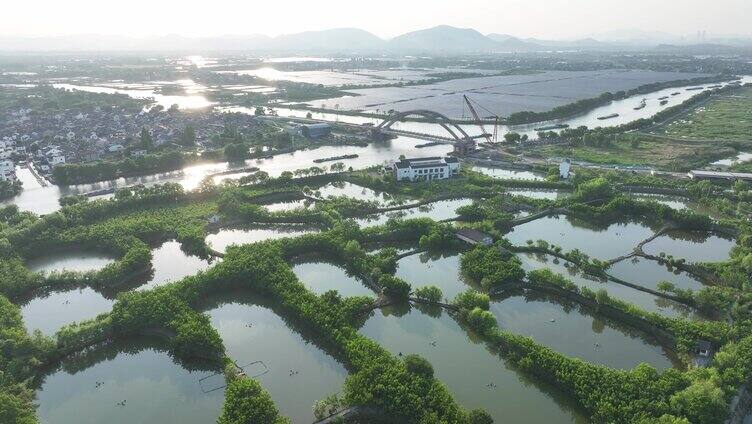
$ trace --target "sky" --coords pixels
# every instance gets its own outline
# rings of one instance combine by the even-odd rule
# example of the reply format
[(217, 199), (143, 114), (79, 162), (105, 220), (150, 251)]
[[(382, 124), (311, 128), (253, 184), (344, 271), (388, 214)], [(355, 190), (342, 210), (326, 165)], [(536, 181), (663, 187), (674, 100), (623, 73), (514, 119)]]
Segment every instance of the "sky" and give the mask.
[(234, 0), (197, 1), (193, 0), (132, 0), (116, 2), (97, 0), (5, 0), (0, 8), (0, 35), (23, 35), (28, 36), (85, 34), (124, 35), (141, 37), (174, 34), (193, 37), (263, 34), (273, 36), (304, 31), (346, 27), (365, 29), (385, 39), (410, 31), (442, 24), (473, 28), (485, 33), (503, 33), (523, 37), (564, 39), (601, 34), (615, 30), (636, 29), (694, 36), (699, 31), (705, 31), (709, 35), (752, 35), (752, 0), (586, 0), (380, 0), (372, 2), (353, 0)]

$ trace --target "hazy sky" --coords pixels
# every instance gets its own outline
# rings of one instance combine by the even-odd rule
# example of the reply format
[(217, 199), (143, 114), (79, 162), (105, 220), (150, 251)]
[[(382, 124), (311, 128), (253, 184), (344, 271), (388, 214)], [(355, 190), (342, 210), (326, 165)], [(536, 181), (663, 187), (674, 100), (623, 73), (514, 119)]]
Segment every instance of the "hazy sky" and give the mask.
[(104, 0), (4, 0), (0, 6), (0, 35), (50, 35), (92, 33), (140, 36), (174, 34), (189, 36), (266, 34), (271, 35), (341, 27), (355, 27), (365, 29), (383, 37), (391, 37), (407, 31), (443, 24), (474, 28), (484, 33), (495, 32), (527, 37), (569, 38), (621, 29), (659, 30), (677, 34), (694, 34), (699, 30), (706, 30), (708, 34), (751, 34), (752, 0), (431, 0), (378, 0), (373, 2), (353, 0), (217, 0), (207, 1), (133, 0), (112, 2)]

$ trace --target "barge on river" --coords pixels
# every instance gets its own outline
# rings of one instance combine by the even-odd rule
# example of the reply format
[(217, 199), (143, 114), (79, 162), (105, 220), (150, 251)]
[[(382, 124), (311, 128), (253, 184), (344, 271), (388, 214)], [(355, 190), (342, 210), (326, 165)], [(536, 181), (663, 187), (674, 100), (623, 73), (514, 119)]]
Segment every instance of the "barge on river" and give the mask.
[(621, 116), (617, 113), (613, 113), (613, 114), (603, 116), (596, 118), (599, 120), (606, 120), (618, 117)]
[(547, 131), (563, 129), (569, 128), (569, 124), (555, 124), (553, 125), (545, 126), (533, 129), (537, 132)]
[(359, 155), (357, 154), (351, 154), (349, 155), (344, 155), (331, 157), (316, 159), (312, 162), (317, 163), (321, 163), (335, 161), (346, 159), (354, 159), (359, 157)]

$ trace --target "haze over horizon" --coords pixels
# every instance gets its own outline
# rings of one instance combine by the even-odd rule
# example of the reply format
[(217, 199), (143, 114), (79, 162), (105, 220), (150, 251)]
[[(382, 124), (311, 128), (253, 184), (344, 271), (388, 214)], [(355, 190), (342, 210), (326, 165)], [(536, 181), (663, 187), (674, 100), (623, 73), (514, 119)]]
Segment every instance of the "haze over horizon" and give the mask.
[(637, 27), (644, 35), (659, 32), (691, 39), (701, 32), (708, 38), (722, 36), (752, 36), (746, 17), (752, 16), (752, 2), (745, 0), (718, 0), (710, 9), (704, 0), (660, 1), (636, 0), (631, 2), (582, 0), (563, 1), (537, 0), (504, 0), (491, 3), (481, 0), (453, 1), (449, 0), (400, 2), (393, 0), (384, 0), (373, 6), (357, 7), (343, 0), (326, 0), (318, 2), (289, 1), (282, 3), (251, 3), (239, 4), (226, 0), (216, 0), (210, 7), (141, 0), (133, 0), (126, 5), (110, 9), (90, 0), (71, 0), (64, 2), (48, 0), (31, 0), (4, 5), (0, 21), (0, 36), (48, 36), (89, 34), (126, 36), (140, 38), (173, 34), (188, 37), (245, 36), (259, 34), (271, 36), (344, 27), (363, 29), (383, 38), (391, 38), (407, 32), (442, 25), (471, 28), (485, 34), (498, 33), (524, 38), (570, 39), (595, 36), (607, 39), (629, 38)]

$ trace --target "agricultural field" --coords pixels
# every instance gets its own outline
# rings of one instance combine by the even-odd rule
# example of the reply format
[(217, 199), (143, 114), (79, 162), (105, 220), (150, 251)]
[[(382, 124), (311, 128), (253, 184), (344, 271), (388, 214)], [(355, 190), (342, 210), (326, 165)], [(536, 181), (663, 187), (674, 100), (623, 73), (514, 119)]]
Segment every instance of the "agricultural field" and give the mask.
[(738, 149), (744, 150), (752, 148), (752, 143), (718, 143), (706, 141), (680, 140), (664, 136), (643, 134), (627, 134), (615, 136), (614, 140), (600, 146), (590, 145), (552, 145), (536, 147), (534, 152), (527, 153), (532, 157), (565, 157), (575, 160), (598, 164), (605, 164), (654, 167), (658, 169), (672, 171), (684, 171), (700, 168), (718, 160), (735, 156)]
[(752, 87), (745, 87), (731, 94), (717, 97), (688, 114), (669, 123), (660, 129), (660, 134), (681, 139), (710, 140), (732, 140), (747, 141), (752, 140)]

